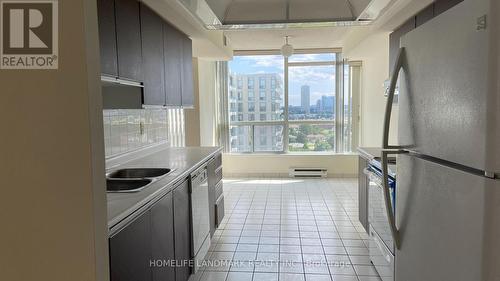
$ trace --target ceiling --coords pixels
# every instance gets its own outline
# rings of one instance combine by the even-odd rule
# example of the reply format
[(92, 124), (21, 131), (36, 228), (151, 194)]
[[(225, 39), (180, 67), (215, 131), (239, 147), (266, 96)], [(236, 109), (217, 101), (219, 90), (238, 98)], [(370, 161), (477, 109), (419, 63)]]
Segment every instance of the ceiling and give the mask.
[(250, 24), (283, 23), (341, 21), (356, 21), (367, 7), (371, 0), (205, 0), (208, 5), (223, 25)]

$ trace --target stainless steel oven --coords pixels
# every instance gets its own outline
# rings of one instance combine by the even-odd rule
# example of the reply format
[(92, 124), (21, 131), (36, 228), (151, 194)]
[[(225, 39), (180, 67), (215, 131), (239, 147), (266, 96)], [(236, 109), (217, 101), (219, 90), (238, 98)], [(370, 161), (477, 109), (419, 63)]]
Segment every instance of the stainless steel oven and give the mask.
[[(369, 178), (368, 202), (369, 208), (369, 225), (370, 243), (369, 252), (371, 261), (375, 267), (380, 276), (383, 281), (394, 281), (395, 257), (394, 243), (391, 232), (390, 224), (387, 213), (385, 198), (382, 180), (382, 173), (379, 161), (372, 161), (368, 167), (363, 171)], [(390, 205), (394, 212), (396, 206), (395, 198), (396, 188), (396, 179), (394, 174), (389, 175)]]

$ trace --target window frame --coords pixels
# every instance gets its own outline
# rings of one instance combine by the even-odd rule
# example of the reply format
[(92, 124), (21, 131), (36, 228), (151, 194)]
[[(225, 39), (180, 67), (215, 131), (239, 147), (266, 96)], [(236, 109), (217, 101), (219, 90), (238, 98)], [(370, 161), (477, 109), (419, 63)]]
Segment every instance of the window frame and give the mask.
[[(343, 112), (344, 106), (344, 61), (342, 57), (342, 49), (336, 48), (331, 49), (313, 49), (295, 50), (295, 54), (312, 54), (331, 53), (335, 54), (335, 61), (300, 61), (290, 62), (288, 57), (283, 57), (284, 62), (283, 99), (284, 97), (283, 119), (279, 120), (265, 121), (259, 121), (261, 118), (255, 118), (255, 121), (230, 122), (230, 126), (249, 126), (250, 130), (252, 147), (251, 151), (247, 152), (230, 152), (234, 154), (257, 154), (261, 153), (284, 154), (290, 154), (294, 155), (301, 154), (309, 154), (313, 155), (322, 154), (343, 154), (346, 146), (344, 143), (344, 116)], [(297, 67), (317, 66), (331, 66), (335, 68), (335, 94), (336, 108), (334, 108), (335, 119), (329, 120), (289, 120), (289, 67)], [(319, 151), (301, 152), (289, 152), (289, 131), (290, 125), (302, 125), (300, 124), (323, 125), (333, 125), (335, 134), (335, 147), (333, 151), (317, 152)], [(282, 126), (283, 130), (282, 141), (282, 151), (255, 151), (255, 126)], [(280, 50), (269, 50), (265, 51), (235, 51), (234, 56), (276, 55), (280, 55)], [(253, 87), (259, 90), (259, 103), (263, 101), (260, 100), (261, 83), (259, 78), (259, 87)], [(354, 143), (350, 145), (354, 148)]]

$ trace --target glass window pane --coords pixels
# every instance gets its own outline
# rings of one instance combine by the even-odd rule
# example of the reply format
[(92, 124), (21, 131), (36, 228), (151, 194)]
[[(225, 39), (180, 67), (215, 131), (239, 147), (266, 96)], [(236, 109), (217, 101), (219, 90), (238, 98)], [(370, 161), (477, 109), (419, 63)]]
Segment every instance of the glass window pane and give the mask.
[(230, 136), (231, 152), (238, 153), (247, 152), (251, 152), (252, 150), (251, 131), (251, 127), (249, 126), (230, 126)]
[(289, 152), (331, 152), (335, 151), (335, 125), (325, 124), (289, 124)]
[(255, 138), (255, 152), (266, 152), (283, 151), (283, 126), (279, 125), (271, 125), (267, 126), (254, 126)]
[(336, 54), (334, 53), (321, 53), (319, 54), (295, 54), (290, 57), (289, 58), (289, 62), (309, 62), (328, 61), (335, 61), (336, 59)]
[[(229, 64), (229, 93), (236, 92), (236, 97), (230, 96), (230, 102), (235, 101), (241, 101), (244, 105), (242, 109), (249, 111), (237, 112), (247, 114), (255, 107), (247, 105), (256, 101), (264, 103), (253, 106), (259, 107), (261, 113), (266, 116), (263, 121), (283, 120), (284, 116), (284, 88), (283, 84), (284, 66), (284, 60), (282, 56), (264, 55), (262, 56), (235, 56)], [(237, 81), (235, 87), (231, 81)]]
[(335, 66), (296, 66), (294, 67), (289, 67), (289, 120), (334, 120), (335, 114), (335, 93), (336, 89), (335, 82)]

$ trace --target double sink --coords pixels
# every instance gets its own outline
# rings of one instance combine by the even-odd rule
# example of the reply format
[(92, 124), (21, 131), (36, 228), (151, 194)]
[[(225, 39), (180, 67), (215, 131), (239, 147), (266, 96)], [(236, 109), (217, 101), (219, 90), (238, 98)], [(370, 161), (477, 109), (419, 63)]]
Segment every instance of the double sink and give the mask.
[(131, 192), (137, 192), (147, 187), (148, 185), (173, 171), (172, 169), (166, 168), (128, 168), (126, 169), (120, 169), (115, 171), (108, 174), (107, 175), (106, 183), (107, 187), (107, 192), (114, 192), (118, 193)]

